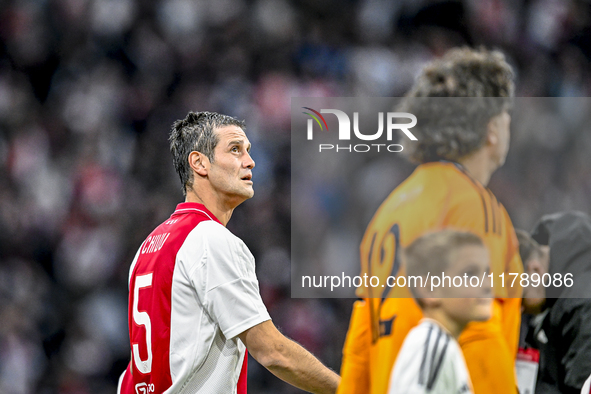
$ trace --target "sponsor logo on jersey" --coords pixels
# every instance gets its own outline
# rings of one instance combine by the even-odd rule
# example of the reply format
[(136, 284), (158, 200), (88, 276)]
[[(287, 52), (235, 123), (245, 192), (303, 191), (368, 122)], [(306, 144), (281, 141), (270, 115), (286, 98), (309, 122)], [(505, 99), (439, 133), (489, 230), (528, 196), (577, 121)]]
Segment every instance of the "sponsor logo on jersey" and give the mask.
[(144, 382), (135, 385), (135, 388), (136, 394), (146, 394), (153, 393), (155, 392), (155, 388), (154, 384), (148, 384)]

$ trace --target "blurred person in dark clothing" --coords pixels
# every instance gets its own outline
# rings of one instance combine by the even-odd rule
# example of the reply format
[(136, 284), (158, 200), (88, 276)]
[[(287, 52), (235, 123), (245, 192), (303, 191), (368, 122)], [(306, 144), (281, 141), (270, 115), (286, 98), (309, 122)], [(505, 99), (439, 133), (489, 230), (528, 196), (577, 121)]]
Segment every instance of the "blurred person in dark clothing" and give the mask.
[(530, 235), (523, 231), (518, 232), (521, 257), (526, 271), (530, 277), (536, 273), (541, 278), (551, 278), (550, 286), (545, 287), (542, 283), (548, 283), (547, 279), (538, 286), (531, 286), (524, 288), (524, 310), (536, 314), (530, 322), (525, 343), (540, 350), (540, 362), (535, 394), (566, 393), (579, 393), (585, 381), (591, 372), (591, 285), (591, 217), (581, 212), (562, 212), (542, 217)]

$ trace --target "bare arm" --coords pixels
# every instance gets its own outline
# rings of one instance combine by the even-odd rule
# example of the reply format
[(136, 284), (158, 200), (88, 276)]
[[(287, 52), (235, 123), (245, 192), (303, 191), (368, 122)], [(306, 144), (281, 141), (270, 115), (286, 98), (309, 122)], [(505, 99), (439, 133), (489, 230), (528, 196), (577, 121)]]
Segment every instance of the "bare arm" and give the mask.
[(238, 336), (246, 346), (250, 354), (262, 365), (279, 378), (294, 386), (306, 391), (319, 394), (328, 393), (332, 394), (336, 392), (340, 379), (339, 375), (324, 366), (320, 361), (298, 344), (282, 335), (270, 320), (268, 320), (247, 330)]

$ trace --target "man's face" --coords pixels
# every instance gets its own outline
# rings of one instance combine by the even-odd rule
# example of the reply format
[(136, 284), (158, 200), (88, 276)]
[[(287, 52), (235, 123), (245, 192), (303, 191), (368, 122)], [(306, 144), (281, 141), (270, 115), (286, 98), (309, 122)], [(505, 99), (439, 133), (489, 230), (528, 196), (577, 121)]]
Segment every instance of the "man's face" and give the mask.
[[(492, 311), (492, 292), (490, 280), (487, 276), (489, 273), (489, 252), (485, 247), (477, 245), (467, 245), (459, 249), (456, 253), (452, 254), (452, 261), (445, 273), (451, 277), (458, 276), (464, 280), (465, 274), (467, 277), (467, 287), (463, 281), (460, 287), (454, 285), (441, 290), (441, 296), (440, 305), (447, 315), (455, 321), (465, 324), (471, 321), (484, 321), (490, 318)], [(477, 277), (481, 282), (484, 275), (484, 282), (481, 286), (473, 279), (475, 286), (471, 286), (470, 277)]]
[(213, 162), (209, 163), (208, 174), (208, 178), (215, 194), (222, 203), (234, 207), (238, 205), (247, 199), (251, 198), (254, 194), (252, 178), (252, 168), (256, 165), (249, 153), (251, 145), (243, 130), (237, 126), (231, 125), (218, 128), (215, 131), (218, 137), (218, 142), (214, 151)]
[(507, 111), (505, 111), (500, 114), (492, 118), (490, 122), (492, 126), (497, 137), (497, 141), (494, 152), (494, 158), (495, 164), (499, 167), (503, 165), (505, 161), (506, 157), (508, 153), (510, 142), (510, 125), (511, 117)]

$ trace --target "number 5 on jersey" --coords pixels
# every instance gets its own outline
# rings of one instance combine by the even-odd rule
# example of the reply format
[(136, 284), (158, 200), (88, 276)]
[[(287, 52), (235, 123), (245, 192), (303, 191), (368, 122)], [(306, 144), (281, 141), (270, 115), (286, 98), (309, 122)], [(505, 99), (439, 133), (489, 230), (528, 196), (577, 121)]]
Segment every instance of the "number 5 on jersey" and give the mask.
[(136, 277), (134, 289), (133, 310), (133, 319), (135, 324), (145, 327), (146, 334), (147, 360), (141, 360), (140, 356), (138, 343), (133, 343), (132, 347), (133, 351), (133, 360), (135, 365), (140, 372), (144, 374), (150, 373), (152, 369), (152, 359), (151, 336), (151, 324), (149, 316), (147, 312), (138, 310), (139, 290), (142, 288), (151, 287), (153, 274), (149, 273), (150, 274), (139, 275)]

